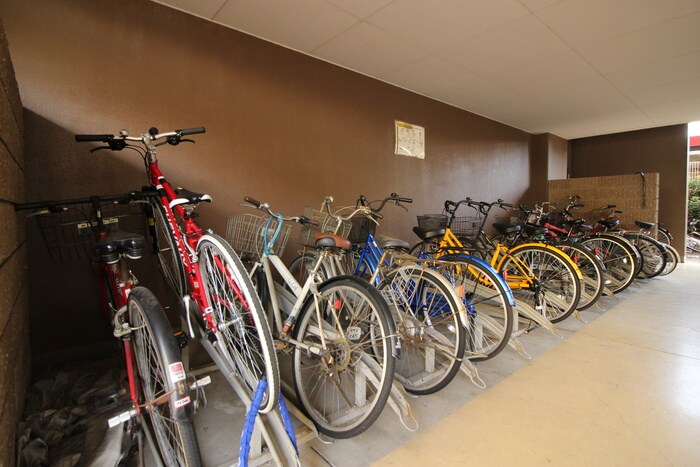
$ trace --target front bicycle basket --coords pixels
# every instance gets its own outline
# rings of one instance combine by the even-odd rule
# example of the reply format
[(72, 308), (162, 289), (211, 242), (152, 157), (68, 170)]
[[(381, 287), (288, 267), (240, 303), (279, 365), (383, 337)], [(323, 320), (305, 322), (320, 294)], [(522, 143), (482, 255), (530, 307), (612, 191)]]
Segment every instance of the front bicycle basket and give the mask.
[(350, 221), (342, 221), (338, 228), (338, 220), (331, 216), (325, 212), (306, 207), (304, 212), (304, 216), (312, 221), (315, 225), (305, 224), (301, 230), (299, 242), (303, 245), (313, 247), (315, 243), (315, 234), (335, 234), (343, 237), (347, 237), (351, 229), (352, 225)]
[[(247, 213), (229, 217), (225, 237), (232, 247), (241, 255), (248, 254), (254, 255), (259, 258), (263, 254), (265, 239), (269, 242), (272, 238), (278, 226), (278, 221), (275, 217), (268, 223), (269, 218)], [(291, 225), (283, 225), (279, 235), (273, 247), (274, 254), (281, 256), (286, 246), (291, 229)], [(267, 227), (267, 236), (264, 234)]]
[(419, 227), (426, 231), (433, 231), (435, 230), (446, 229), (448, 220), (447, 215), (441, 214), (425, 214), (417, 216), (417, 221)]
[[(58, 264), (73, 263), (85, 260), (92, 260), (95, 248), (97, 233), (97, 222), (93, 213), (93, 206), (89, 203), (71, 205), (67, 210), (54, 213), (47, 213), (34, 216), (44, 243), (53, 262)], [(146, 235), (146, 222), (142, 203), (133, 203), (123, 204), (110, 202), (101, 204), (100, 208), (105, 229), (108, 232), (120, 230)]]
[(452, 232), (459, 237), (470, 238), (475, 238), (479, 232), (482, 224), (483, 218), (482, 216), (466, 216), (462, 217), (454, 217), (452, 221), (451, 228)]
[(366, 241), (369, 234), (374, 235), (377, 225), (373, 220), (368, 217), (359, 215), (352, 218), (351, 221), (352, 226), (349, 233), (348, 238), (352, 244), (364, 243)]

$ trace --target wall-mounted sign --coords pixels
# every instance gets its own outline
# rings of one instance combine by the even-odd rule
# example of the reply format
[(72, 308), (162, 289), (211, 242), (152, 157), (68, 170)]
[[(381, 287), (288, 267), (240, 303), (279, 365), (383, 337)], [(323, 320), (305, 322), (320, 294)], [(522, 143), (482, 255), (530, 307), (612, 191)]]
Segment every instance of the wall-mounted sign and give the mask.
[(395, 121), (395, 154), (424, 159), (425, 155), (425, 130), (423, 127), (406, 123), (405, 122)]

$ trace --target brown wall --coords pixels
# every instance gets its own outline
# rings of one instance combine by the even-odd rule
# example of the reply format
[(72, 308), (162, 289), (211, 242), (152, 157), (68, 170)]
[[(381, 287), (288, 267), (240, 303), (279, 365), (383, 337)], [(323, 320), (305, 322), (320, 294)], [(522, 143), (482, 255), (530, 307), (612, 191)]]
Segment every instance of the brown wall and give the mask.
[(546, 134), (533, 135), (531, 143), (531, 183), (530, 196), (527, 201), (531, 203), (543, 201), (548, 199), (547, 189), (549, 180), (553, 180), (566, 178), (568, 173), (568, 141), (553, 134), (546, 133)]
[(0, 220), (0, 291), (0, 378), (0, 465), (15, 465), (15, 433), (18, 421), (23, 409), (29, 371), (29, 335), (27, 297), (27, 268), (24, 220), (15, 213), (13, 203), (24, 201), (24, 184), (25, 164), (23, 142), (22, 106), (8, 49), (7, 40), (2, 22), (0, 22)]
[[(530, 189), (529, 134), (179, 12), (151, 2), (139, 0), (33, 0), (3, 0), (0, 9), (11, 43), (28, 125), (27, 157), (30, 168), (28, 198), (65, 197), (138, 188), (144, 181), (140, 159), (131, 153), (94, 155), (72, 142), (72, 133), (113, 132), (125, 127), (134, 134), (155, 125), (162, 130), (204, 125), (208, 132), (197, 139), (197, 144), (162, 148), (161, 167), (174, 183), (213, 195), (214, 203), (201, 209), (201, 222), (222, 233), (227, 216), (242, 211), (239, 204), (246, 194), (257, 198), (288, 214), (302, 213), (304, 205), (318, 206), (325, 195), (332, 194), (340, 205), (352, 203), (361, 192), (373, 200), (393, 192), (416, 199), (409, 213), (389, 207), (379, 232), (414, 240), (411, 229), (417, 214), (440, 211), (444, 200), (465, 197), (519, 201)], [(50, 307), (40, 295), (31, 306), (38, 316), (33, 342), (42, 352), (92, 339), (83, 332), (89, 325), (73, 329), (67, 325), (86, 318), (84, 308), (54, 300)], [(420, 125), (426, 128), (426, 158), (422, 160), (393, 155), (395, 119)], [(55, 281), (35, 279), (34, 291), (56, 290)], [(61, 298), (88, 301), (88, 294), (78, 294), (61, 290)], [(51, 323), (63, 332), (51, 332), (43, 318), (49, 313), (61, 319)], [(36, 257), (31, 264), (45, 264), (45, 258)], [(89, 285), (89, 273), (83, 272), (83, 280)]]
[(686, 227), (687, 179), (687, 125), (675, 125), (665, 127), (580, 139), (570, 141), (571, 167), (571, 177), (586, 177), (658, 172), (660, 176), (659, 189), (659, 221), (667, 226), (675, 236), (674, 245), (680, 253), (684, 251), (684, 236)]

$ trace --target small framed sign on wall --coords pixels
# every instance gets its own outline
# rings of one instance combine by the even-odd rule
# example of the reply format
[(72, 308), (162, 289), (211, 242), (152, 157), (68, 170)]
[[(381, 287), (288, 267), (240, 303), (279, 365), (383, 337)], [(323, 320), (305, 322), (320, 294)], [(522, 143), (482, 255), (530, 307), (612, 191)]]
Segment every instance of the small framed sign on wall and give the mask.
[(399, 121), (395, 121), (395, 154), (424, 159), (425, 157), (425, 130), (423, 127)]

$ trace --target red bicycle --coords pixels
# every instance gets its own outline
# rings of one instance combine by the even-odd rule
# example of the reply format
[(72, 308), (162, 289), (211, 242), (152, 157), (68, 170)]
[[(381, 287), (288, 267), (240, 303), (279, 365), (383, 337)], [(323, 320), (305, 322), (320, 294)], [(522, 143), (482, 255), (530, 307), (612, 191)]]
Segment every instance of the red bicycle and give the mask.
[[(15, 205), (15, 210), (34, 210), (31, 216), (36, 218), (52, 259), (57, 262), (70, 262), (83, 259), (92, 259), (98, 283), (101, 308), (104, 316), (113, 329), (113, 334), (122, 344), (132, 407), (129, 411), (109, 421), (112, 427), (124, 422), (128, 433), (142, 446), (141, 433), (154, 434), (163, 465), (201, 466), (200, 452), (192, 422), (194, 409), (180, 350), (162, 306), (148, 289), (141, 287), (127, 265), (127, 259), (140, 259), (146, 242), (143, 235), (124, 231), (119, 228), (135, 217), (143, 222), (143, 205), (148, 203), (149, 193), (135, 193), (22, 204)], [(131, 447), (127, 445), (121, 457), (126, 457)]]
[[(200, 202), (211, 202), (211, 196), (172, 187), (159, 168), (156, 149), (163, 144), (177, 145), (184, 141), (195, 142), (183, 136), (205, 133), (205, 128), (184, 129), (161, 133), (152, 127), (147, 133), (133, 137), (123, 130), (116, 136), (111, 134), (89, 135), (76, 135), (77, 142), (101, 142), (107, 145), (93, 148), (91, 152), (104, 149), (115, 151), (130, 149), (140, 154), (143, 159), (151, 186), (149, 190), (158, 194), (151, 200), (148, 218), (153, 248), (168, 283), (181, 299), (190, 336), (194, 337), (192, 316), (201, 333), (213, 346), (212, 358), (235, 389), (237, 385), (244, 389), (251, 400), (261, 379), (267, 379), (267, 390), (258, 412), (267, 414), (279, 402), (280, 382), (278, 365), (268, 321), (253, 285), (240, 259), (228, 243), (221, 237), (200, 227), (195, 221), (195, 209)], [(190, 304), (194, 304), (197, 313), (192, 312)]]

